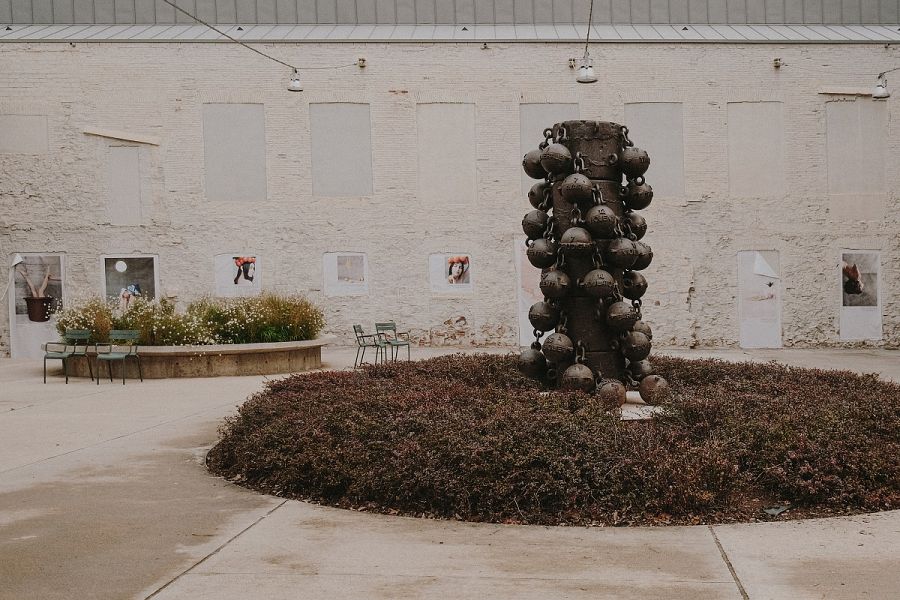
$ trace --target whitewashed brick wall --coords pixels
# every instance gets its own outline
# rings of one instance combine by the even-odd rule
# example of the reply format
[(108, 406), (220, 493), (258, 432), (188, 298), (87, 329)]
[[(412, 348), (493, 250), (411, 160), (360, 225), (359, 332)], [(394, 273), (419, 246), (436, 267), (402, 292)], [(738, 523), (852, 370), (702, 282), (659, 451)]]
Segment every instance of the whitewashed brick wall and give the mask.
[[(900, 137), (896, 127), (900, 91), (889, 101), (885, 194), (830, 199), (827, 188), (825, 102), (836, 97), (821, 91), (870, 91), (876, 72), (900, 63), (900, 50), (873, 45), (603, 44), (593, 50), (600, 83), (578, 86), (566, 62), (582, 49), (568, 44), (436, 44), (288, 44), (267, 46), (265, 50), (299, 65), (349, 64), (365, 56), (368, 67), (303, 72), (304, 93), (287, 93), (288, 71), (235, 45), (150, 43), (62, 44), (0, 44), (0, 114), (47, 114), (50, 152), (43, 155), (0, 154), (0, 253), (65, 251), (69, 295), (101, 291), (100, 254), (158, 253), (162, 293), (186, 301), (214, 290), (213, 257), (242, 247), (254, 250), (265, 264), (266, 288), (305, 293), (326, 310), (329, 332), (349, 342), (351, 324), (393, 318), (424, 342), (517, 345), (517, 308), (513, 242), (529, 204), (520, 191), (519, 103), (524, 102), (578, 102), (582, 118), (622, 121), (625, 102), (683, 102), (685, 197), (656, 199), (646, 212), (656, 260), (645, 273), (650, 282), (644, 311), (660, 345), (731, 346), (738, 342), (736, 252), (757, 249), (780, 251), (784, 287), (783, 342), (789, 346), (839, 346), (837, 273), (840, 248), (879, 249), (883, 256), (884, 346), (900, 344), (900, 278), (894, 265), (900, 256)], [(427, 209), (417, 196), (416, 103), (444, 100), (476, 103), (478, 199), (470, 211)], [(252, 203), (211, 202), (205, 198), (201, 104), (208, 102), (248, 102), (265, 104), (268, 198)], [(331, 199), (311, 196), (309, 102), (363, 101), (371, 104), (374, 197)], [(755, 100), (784, 102), (786, 180), (783, 197), (751, 199), (729, 197), (727, 146), (727, 102)], [(143, 225), (113, 227), (106, 212), (106, 139), (83, 132), (94, 127), (160, 139), (160, 145), (141, 145)], [(340, 250), (367, 252), (370, 278), (368, 297), (326, 298), (323, 294), (322, 253)], [(431, 252), (469, 251), (478, 281), (473, 296), (443, 299), (430, 293), (427, 260)], [(0, 352), (9, 351), (7, 313), (0, 310)], [(775, 71), (772, 58), (779, 56), (786, 65)], [(464, 316), (465, 327), (450, 325)]]

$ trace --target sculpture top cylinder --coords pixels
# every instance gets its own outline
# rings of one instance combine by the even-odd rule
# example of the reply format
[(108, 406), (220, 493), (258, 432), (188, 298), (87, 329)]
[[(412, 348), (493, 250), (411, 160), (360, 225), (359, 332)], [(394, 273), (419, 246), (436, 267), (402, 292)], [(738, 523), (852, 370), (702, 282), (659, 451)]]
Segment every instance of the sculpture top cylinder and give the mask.
[(580, 153), (584, 163), (583, 174), (592, 179), (600, 179), (621, 182), (622, 174), (618, 165), (622, 151), (626, 145), (626, 128), (617, 123), (601, 121), (573, 120), (555, 124), (552, 129), (554, 139), (568, 148), (574, 158)]

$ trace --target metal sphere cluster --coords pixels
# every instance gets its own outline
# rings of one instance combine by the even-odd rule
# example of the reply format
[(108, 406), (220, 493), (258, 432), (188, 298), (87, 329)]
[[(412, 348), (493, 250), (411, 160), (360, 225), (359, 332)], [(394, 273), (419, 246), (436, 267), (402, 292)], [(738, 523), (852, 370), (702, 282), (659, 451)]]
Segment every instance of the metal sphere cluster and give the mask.
[(642, 321), (641, 304), (649, 285), (641, 271), (651, 266), (654, 251), (642, 240), (647, 232), (647, 221), (637, 212), (650, 206), (654, 193), (644, 176), (651, 164), (649, 154), (631, 143), (627, 128), (615, 123), (598, 121), (565, 121), (545, 130), (542, 144), (523, 156), (523, 170), (536, 181), (527, 194), (532, 210), (523, 217), (522, 229), (527, 237), (527, 258), (534, 267), (541, 269), (540, 289), (545, 298), (531, 307), (527, 316), (535, 332), (535, 342), (520, 355), (520, 368), (527, 376), (549, 378), (558, 388), (597, 394), (605, 404), (621, 406), (625, 402), (627, 385), (637, 390), (648, 404), (663, 400), (670, 389), (663, 378), (655, 374), (649, 361), (653, 335), (649, 325)]

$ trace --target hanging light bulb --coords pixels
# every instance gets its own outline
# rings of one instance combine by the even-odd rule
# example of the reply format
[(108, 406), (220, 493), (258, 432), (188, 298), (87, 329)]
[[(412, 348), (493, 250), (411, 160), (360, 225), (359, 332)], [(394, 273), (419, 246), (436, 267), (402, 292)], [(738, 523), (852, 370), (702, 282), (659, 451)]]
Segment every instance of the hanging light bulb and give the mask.
[(298, 70), (295, 68), (292, 75), (289, 83), (287, 87), (288, 91), (295, 92), (303, 92), (303, 87), (300, 79)]
[(594, 83), (598, 80), (595, 74), (590, 57), (589, 53), (586, 48), (585, 53), (578, 71), (576, 79), (577, 83)]
[(587, 84), (596, 82), (597, 78), (595, 74), (589, 52), (590, 35), (592, 24), (592, 18), (594, 2), (591, 0), (588, 19), (584, 53), (576, 80), (579, 83)]
[(890, 97), (890, 93), (887, 88), (887, 84), (885, 72), (878, 75), (877, 81), (872, 94), (872, 99), (885, 99)]

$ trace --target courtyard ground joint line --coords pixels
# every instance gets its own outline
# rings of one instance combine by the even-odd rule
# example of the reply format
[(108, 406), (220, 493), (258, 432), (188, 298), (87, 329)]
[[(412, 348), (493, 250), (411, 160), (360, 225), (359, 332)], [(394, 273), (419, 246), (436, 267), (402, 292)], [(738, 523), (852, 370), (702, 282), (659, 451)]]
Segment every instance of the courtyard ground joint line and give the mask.
[(185, 570), (174, 577), (145, 597), (145, 600), (149, 600), (154, 597), (184, 576), (202, 564), (207, 560), (218, 553), (232, 542), (283, 506), (289, 500), (285, 499), (277, 505), (255, 520), (249, 525), (227, 540), (205, 556)]
[(708, 529), (719, 551), (721, 556), (727, 567), (740, 593), (743, 600), (750, 600), (749, 597), (738, 576), (720, 541), (717, 536), (712, 525), (707, 525)]

